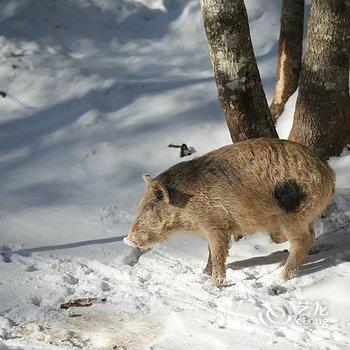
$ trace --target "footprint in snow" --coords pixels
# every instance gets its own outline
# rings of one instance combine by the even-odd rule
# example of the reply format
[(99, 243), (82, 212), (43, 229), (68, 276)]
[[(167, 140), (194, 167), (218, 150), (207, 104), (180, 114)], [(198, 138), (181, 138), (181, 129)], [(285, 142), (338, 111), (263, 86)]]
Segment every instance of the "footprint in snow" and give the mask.
[(268, 288), (267, 293), (270, 295), (275, 296), (286, 293), (288, 290), (288, 289), (282, 286), (278, 285), (273, 285)]
[(30, 303), (34, 305), (39, 307), (40, 306), (41, 306), (42, 301), (41, 297), (37, 296), (33, 296), (35, 297), (30, 298)]
[(102, 280), (100, 287), (102, 292), (107, 292), (111, 290), (111, 288), (109, 284), (107, 282), (103, 281)]
[(12, 255), (11, 251), (6, 251), (1, 253), (3, 260), (3, 262), (8, 263), (12, 263), (11, 255)]
[(71, 285), (75, 285), (78, 284), (79, 280), (76, 278), (68, 274), (66, 274), (66, 275), (62, 277), (63, 281)]
[(38, 268), (33, 265), (28, 265), (30, 266), (26, 266), (24, 270), (26, 272), (34, 272), (39, 270)]
[(12, 257), (12, 252), (10, 247), (6, 245), (0, 245), (0, 253), (2, 258), (5, 263), (10, 263), (12, 262), (11, 255)]

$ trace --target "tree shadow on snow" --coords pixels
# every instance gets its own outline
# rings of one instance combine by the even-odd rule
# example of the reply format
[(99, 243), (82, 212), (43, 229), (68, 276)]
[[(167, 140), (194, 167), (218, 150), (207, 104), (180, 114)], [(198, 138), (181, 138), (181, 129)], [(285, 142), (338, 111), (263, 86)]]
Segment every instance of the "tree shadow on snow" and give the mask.
[(17, 250), (16, 251), (6, 250), (1, 253), (4, 262), (8, 263), (12, 262), (11, 257), (14, 253), (23, 256), (29, 256), (33, 253), (50, 251), (70, 249), (77, 248), (85, 246), (94, 245), (105, 244), (119, 242), (123, 240), (124, 236), (120, 236), (118, 237), (112, 237), (92, 240), (82, 241), (64, 244), (54, 245), (42, 246)]
[(13, 6), (13, 0), (3, 0), (0, 6), (0, 33), (6, 37), (17, 40), (22, 39), (36, 42), (42, 45), (61, 44), (63, 49), (79, 49), (80, 41), (89, 40), (97, 45), (107, 44), (116, 39), (122, 42), (129, 42), (133, 40), (159, 38), (163, 37), (168, 31), (171, 24), (179, 18), (188, 4), (189, 0), (164, 0), (164, 9), (155, 9), (147, 6), (137, 1), (130, 1), (120, 0), (118, 6), (99, 6), (92, 1), (83, 3), (73, 0), (66, 0), (64, 6), (59, 2), (46, 0), (26, 0), (19, 2)]
[[(215, 100), (200, 101), (200, 91), (196, 92), (192, 98), (194, 101), (198, 100), (191, 109), (183, 111), (174, 110), (170, 113), (150, 119), (146, 118), (129, 126), (127, 122), (130, 112), (124, 110), (138, 98), (145, 96), (156, 99), (159, 92), (176, 91), (194, 85), (207, 83), (212, 78), (200, 78), (178, 81), (169, 81), (165, 82), (153, 81), (128, 83), (132, 92), (116, 91), (116, 85), (109, 88), (93, 89), (82, 96), (78, 96), (67, 101), (63, 101), (20, 118), (1, 123), (0, 138), (0, 155), (6, 156), (20, 151), (19, 156), (11, 157), (2, 161), (0, 165), (0, 180), (5, 181), (18, 169), (47, 158), (55, 156), (74, 148), (76, 144), (86, 143), (90, 140), (91, 147), (106, 142), (126, 142), (131, 139), (137, 139), (140, 135), (155, 134), (162, 130), (196, 125), (199, 121), (203, 123), (210, 121), (221, 123), (216, 117), (218, 106)], [(66, 202), (79, 196), (84, 198), (87, 196), (78, 180), (73, 181), (68, 178), (32, 184), (28, 186), (10, 190), (11, 197), (7, 200), (2, 209), (12, 210), (20, 205), (24, 208)], [(84, 115), (92, 109), (91, 101), (94, 101), (94, 110), (101, 113), (101, 120), (97, 118), (93, 129), (90, 124), (84, 122)], [(70, 134), (70, 138), (58, 139), (51, 143), (44, 142), (51, 135), (66, 129)], [(134, 163), (128, 162), (125, 169), (131, 166), (136, 169), (134, 173), (141, 174), (145, 171)], [(130, 184), (131, 180), (140, 177), (127, 174), (124, 179)], [(118, 168), (119, 174), (116, 178), (123, 182), (123, 172)], [(84, 162), (80, 157), (77, 161)], [(26, 150), (22, 155), (21, 150)]]

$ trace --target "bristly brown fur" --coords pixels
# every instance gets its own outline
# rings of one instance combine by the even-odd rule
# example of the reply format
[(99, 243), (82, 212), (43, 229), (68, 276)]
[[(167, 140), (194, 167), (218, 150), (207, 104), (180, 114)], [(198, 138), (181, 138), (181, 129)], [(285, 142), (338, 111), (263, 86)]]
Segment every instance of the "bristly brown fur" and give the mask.
[[(209, 244), (209, 257), (205, 272), (211, 275), (214, 284), (218, 285), (222, 283), (225, 277), (225, 263), (232, 235), (243, 236), (259, 231), (269, 232), (273, 240), (278, 243), (287, 240), (291, 243), (291, 251), (282, 273), (283, 278), (288, 279), (298, 271), (313, 241), (314, 235), (311, 225), (315, 218), (320, 215), (332, 198), (334, 191), (335, 174), (326, 163), (317, 158), (312, 152), (302, 145), (288, 141), (264, 138), (235, 143), (213, 151), (200, 157), (175, 165), (150, 181), (147, 177), (148, 186), (145, 194), (141, 200), (138, 214), (131, 228), (128, 238), (140, 247), (147, 247), (164, 240), (173, 232), (181, 230), (202, 232), (207, 237)], [(279, 194), (289, 197), (282, 199), (276, 197), (276, 190), (282, 182), (286, 184)], [(288, 210), (280, 203), (293, 206), (292, 210)], [(296, 197), (299, 190), (303, 194), (302, 198)], [(289, 193), (294, 187), (295, 193)]]

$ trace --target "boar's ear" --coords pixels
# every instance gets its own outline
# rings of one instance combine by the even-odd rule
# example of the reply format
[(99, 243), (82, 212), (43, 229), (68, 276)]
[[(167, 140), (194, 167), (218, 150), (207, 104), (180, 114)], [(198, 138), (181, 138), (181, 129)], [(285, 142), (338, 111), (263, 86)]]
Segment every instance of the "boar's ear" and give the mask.
[(168, 190), (166, 188), (161, 182), (157, 181), (154, 181), (153, 180), (151, 189), (156, 199), (159, 200), (166, 201), (164, 202), (169, 203), (170, 201)]
[(148, 187), (149, 183), (150, 184), (153, 179), (152, 178), (149, 174), (143, 174), (143, 179)]

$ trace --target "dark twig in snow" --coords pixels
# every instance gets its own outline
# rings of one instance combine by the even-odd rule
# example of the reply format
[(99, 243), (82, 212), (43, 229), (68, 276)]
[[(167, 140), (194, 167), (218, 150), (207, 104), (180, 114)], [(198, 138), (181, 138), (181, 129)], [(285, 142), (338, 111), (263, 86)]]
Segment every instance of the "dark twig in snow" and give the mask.
[(102, 302), (106, 302), (107, 299), (105, 298), (99, 299), (101, 298), (80, 298), (82, 299), (77, 299), (69, 301), (66, 303), (61, 304), (60, 307), (62, 309), (68, 309), (72, 307), (88, 307), (94, 304)]

